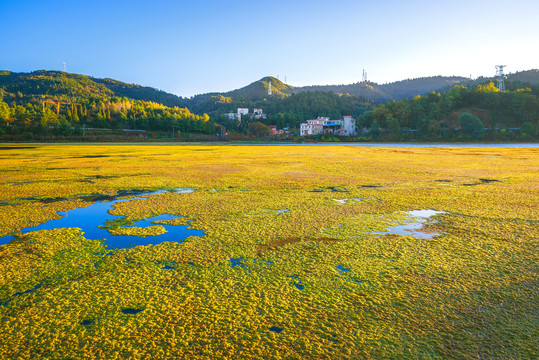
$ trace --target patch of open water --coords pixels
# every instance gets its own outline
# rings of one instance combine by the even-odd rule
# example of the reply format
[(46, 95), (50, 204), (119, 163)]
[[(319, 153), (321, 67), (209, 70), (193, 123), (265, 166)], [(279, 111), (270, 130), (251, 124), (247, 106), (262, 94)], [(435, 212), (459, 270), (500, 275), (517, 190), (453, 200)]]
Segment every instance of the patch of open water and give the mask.
[(418, 239), (431, 239), (435, 236), (441, 234), (436, 232), (428, 232), (422, 231), (423, 226), (428, 222), (431, 217), (435, 215), (444, 213), (444, 211), (426, 210), (415, 210), (407, 212), (409, 216), (407, 223), (402, 225), (395, 225), (390, 227), (387, 232), (380, 232), (375, 234), (381, 234), (385, 235), (389, 234), (398, 235), (410, 236), (414, 237)]
[(16, 293), (0, 302), (0, 306), (4, 306), (6, 305), (12, 300), (16, 297), (26, 294), (30, 293), (42, 287), (42, 284), (37, 284), (31, 289), (25, 291), (19, 292)]
[[(117, 199), (110, 201), (97, 201), (89, 206), (59, 213), (58, 214), (63, 216), (59, 219), (51, 220), (37, 226), (25, 228), (20, 232), (25, 233), (33, 231), (63, 228), (80, 228), (84, 233), (84, 237), (91, 240), (97, 240), (106, 239), (104, 242), (108, 249), (112, 249), (129, 248), (134, 246), (156, 244), (167, 241), (174, 242), (181, 242), (186, 238), (190, 236), (204, 236), (204, 231), (189, 228), (189, 225), (176, 225), (158, 224), (168, 231), (160, 235), (142, 237), (127, 235), (113, 235), (106, 230), (103, 226), (107, 221), (123, 219), (123, 216), (113, 215), (109, 213), (117, 203), (146, 198), (142, 196), (157, 195), (169, 192), (184, 193), (191, 193), (196, 189), (183, 188), (168, 190), (162, 190), (151, 192), (140, 193), (137, 197), (129, 199)], [(177, 219), (181, 217), (168, 214), (164, 214), (136, 222), (133, 226), (138, 227), (156, 226), (152, 221)], [(5, 236), (0, 239), (0, 245), (6, 244), (12, 240), (15, 236)]]
[(283, 328), (277, 327), (278, 326), (273, 326), (268, 329), (273, 332), (280, 333), (283, 331)]

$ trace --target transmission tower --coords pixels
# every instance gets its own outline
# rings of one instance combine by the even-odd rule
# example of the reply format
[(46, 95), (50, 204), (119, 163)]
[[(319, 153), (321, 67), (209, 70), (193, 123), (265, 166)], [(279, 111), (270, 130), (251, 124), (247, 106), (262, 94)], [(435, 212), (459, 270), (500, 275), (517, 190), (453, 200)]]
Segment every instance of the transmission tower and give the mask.
[(365, 69), (363, 69), (362, 80), (362, 82), (366, 83), (367, 81), (367, 71), (366, 73)]
[(66, 64), (67, 63), (63, 62), (63, 71), (66, 72)]
[(497, 86), (499, 90), (505, 92), (505, 88), (504, 79), (505, 76), (503, 72), (504, 67), (508, 66), (506, 65), (496, 65), (496, 74), (497, 78), (498, 86)]
[(269, 81), (268, 94), (268, 95), (272, 95), (271, 82), (272, 81)]

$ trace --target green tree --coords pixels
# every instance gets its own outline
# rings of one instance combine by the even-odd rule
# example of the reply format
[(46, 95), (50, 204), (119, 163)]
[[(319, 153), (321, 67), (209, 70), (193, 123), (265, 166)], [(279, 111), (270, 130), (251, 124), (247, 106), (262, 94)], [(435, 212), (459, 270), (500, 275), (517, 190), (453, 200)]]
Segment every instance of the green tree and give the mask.
[(387, 129), (390, 133), (390, 136), (392, 140), (399, 140), (401, 137), (401, 128), (399, 120), (395, 118), (391, 118), (388, 123)]
[(523, 123), (521, 127), (521, 133), (523, 137), (532, 137), (536, 135), (537, 131), (537, 130), (533, 124), (531, 122), (527, 121)]
[(9, 122), (10, 118), (10, 109), (8, 104), (0, 100), (0, 123), (5, 123)]
[(377, 121), (375, 119), (373, 122), (372, 120), (371, 126), (369, 132), (369, 136), (373, 139), (377, 139), (380, 133), (380, 127)]
[(459, 117), (459, 125), (464, 133), (470, 136), (475, 139), (482, 139), (484, 136), (484, 126), (480, 119), (469, 113), (463, 112)]

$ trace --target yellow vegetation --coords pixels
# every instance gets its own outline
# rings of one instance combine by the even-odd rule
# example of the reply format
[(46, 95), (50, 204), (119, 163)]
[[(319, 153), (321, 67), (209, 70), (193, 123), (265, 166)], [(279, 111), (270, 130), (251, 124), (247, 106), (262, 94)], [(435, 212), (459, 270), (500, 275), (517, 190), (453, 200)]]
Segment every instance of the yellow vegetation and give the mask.
[[(380, 148), (333, 146), (261, 146), (33, 145), (31, 149), (0, 150), (0, 237), (61, 216), (56, 213), (90, 204), (83, 197), (98, 194), (115, 195), (119, 190), (197, 188), (193, 193), (168, 192), (116, 204), (111, 212), (133, 222), (162, 214), (178, 215), (183, 219), (153, 222), (157, 225), (146, 228), (119, 227), (112, 230), (150, 236), (165, 229), (158, 224), (179, 225), (191, 218), (190, 227), (206, 231), (204, 237), (192, 237), (179, 244), (173, 242), (108, 251), (100, 241), (90, 240), (77, 228), (35, 231), (0, 247), (0, 358), (34, 359), (39, 358), (141, 358), (164, 359), (176, 358), (353, 359), (363, 358), (456, 359), (499, 358), (528, 359), (537, 357), (538, 250), (539, 149), (465, 148)], [(443, 211), (427, 229), (443, 234), (429, 240), (378, 233), (407, 218), (405, 212), (422, 209)], [(124, 313), (125, 308), (143, 310), (135, 314)], [(284, 329), (280, 334), (269, 330), (273, 326)], [(238, 259), (241, 265), (233, 266), (231, 259)]]

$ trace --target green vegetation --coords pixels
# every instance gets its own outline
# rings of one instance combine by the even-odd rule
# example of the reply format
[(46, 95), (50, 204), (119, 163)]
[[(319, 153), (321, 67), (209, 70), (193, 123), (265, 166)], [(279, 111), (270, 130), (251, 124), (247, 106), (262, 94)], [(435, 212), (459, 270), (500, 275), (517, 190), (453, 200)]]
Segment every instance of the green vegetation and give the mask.
[(457, 84), (465, 84), (469, 83), (469, 79), (462, 77), (453, 76), (453, 77), (434, 76), (414, 79), (409, 79), (387, 84), (378, 84), (371, 82), (362, 82), (346, 85), (334, 85), (312, 86), (299, 87), (292, 90), (297, 93), (307, 91), (321, 91), (347, 94), (367, 99), (379, 103), (390, 101), (394, 99), (399, 100), (404, 98), (426, 93), (442, 88), (451, 87)]
[[(272, 77), (266, 77), (243, 88), (228, 92), (199, 95), (186, 99), (158, 90), (108, 79), (97, 79), (86, 76), (53, 71), (38, 71), (31, 73), (0, 72), (0, 137), (9, 140), (25, 139), (50, 140), (69, 137), (73, 139), (96, 139), (88, 129), (107, 129), (121, 131), (123, 135), (145, 139), (188, 139), (194, 136), (205, 136), (208, 140), (220, 135), (220, 139), (267, 138), (269, 132), (254, 121), (267, 126), (274, 125), (279, 129), (289, 128), (289, 139), (297, 135), (301, 122), (322, 116), (337, 120), (348, 114), (357, 119), (358, 136), (339, 139), (330, 134), (296, 141), (331, 141), (336, 140), (359, 141), (506, 141), (528, 141), (537, 139), (539, 115), (539, 76), (536, 70), (509, 75), (506, 85), (508, 92), (500, 93), (493, 82), (480, 79), (473, 85), (450, 85), (465, 82), (459, 78), (436, 77), (401, 81), (381, 86), (368, 82), (352, 85), (370, 89), (379, 95), (378, 101), (390, 93), (399, 98), (407, 94), (415, 94), (409, 99), (393, 100), (377, 106), (362, 97), (354, 96), (361, 93), (344, 87), (330, 87), (294, 88)], [(266, 117), (250, 119), (244, 116), (241, 122), (229, 119), (223, 114), (236, 112), (237, 108), (262, 109)], [(476, 131), (470, 132), (459, 121), (462, 113), (469, 113), (478, 119)], [(423, 95), (416, 95), (439, 86), (443, 92), (431, 91)], [(483, 135), (478, 129), (479, 121), (484, 125)], [(127, 133), (124, 129), (149, 131)], [(267, 95), (270, 81), (272, 85), (272, 95)], [(385, 96), (382, 87), (388, 91)]]
[[(262, 100), (262, 101), (239, 102), (221, 105), (215, 113), (234, 112), (237, 107), (262, 108), (268, 115), (267, 119), (257, 120), (269, 125), (276, 125), (278, 130), (286, 127), (294, 129), (299, 129), (300, 123), (307, 121), (305, 120), (316, 118), (322, 114), (333, 119), (340, 119), (345, 115), (350, 115), (357, 118), (372, 106), (363, 99), (352, 96), (344, 96), (329, 92), (315, 91), (317, 92), (305, 92), (297, 94), (293, 94), (284, 98), (273, 101)], [(217, 115), (216, 121), (224, 126), (229, 130), (241, 133), (247, 133), (248, 127), (248, 123), (243, 122), (229, 121), (223, 116)]]
[[(148, 99), (171, 103), (174, 96), (154, 89), (125, 84), (107, 79), (97, 80), (86, 76), (59, 72), (38, 71), (30, 74), (5, 72), (0, 75), (0, 134), (26, 136), (33, 138), (47, 137), (52, 134), (58, 136), (82, 135), (82, 128), (129, 129), (164, 131), (169, 132), (214, 134), (216, 130), (215, 124), (206, 114), (200, 115), (193, 114), (186, 108), (176, 106), (170, 107)], [(133, 98), (121, 97), (122, 94), (132, 96)], [(144, 100), (132, 99), (139, 98)]]
[[(539, 122), (539, 87), (518, 88), (513, 91), (500, 92), (492, 81), (471, 87), (457, 85), (444, 94), (432, 92), (424, 96), (416, 96), (410, 100), (393, 101), (380, 105), (373, 110), (365, 112), (359, 119), (362, 127), (371, 127), (374, 123), (385, 131), (380, 135), (381, 139), (406, 140), (441, 140), (446, 141), (478, 139), (497, 140), (521, 140), (530, 139), (536, 134)], [(514, 83), (508, 83), (508, 88), (514, 88)]]
[(474, 138), (479, 140), (484, 137), (484, 126), (481, 120), (471, 114), (467, 113), (462, 113), (459, 117), (459, 124), (461, 129), (467, 134)]

